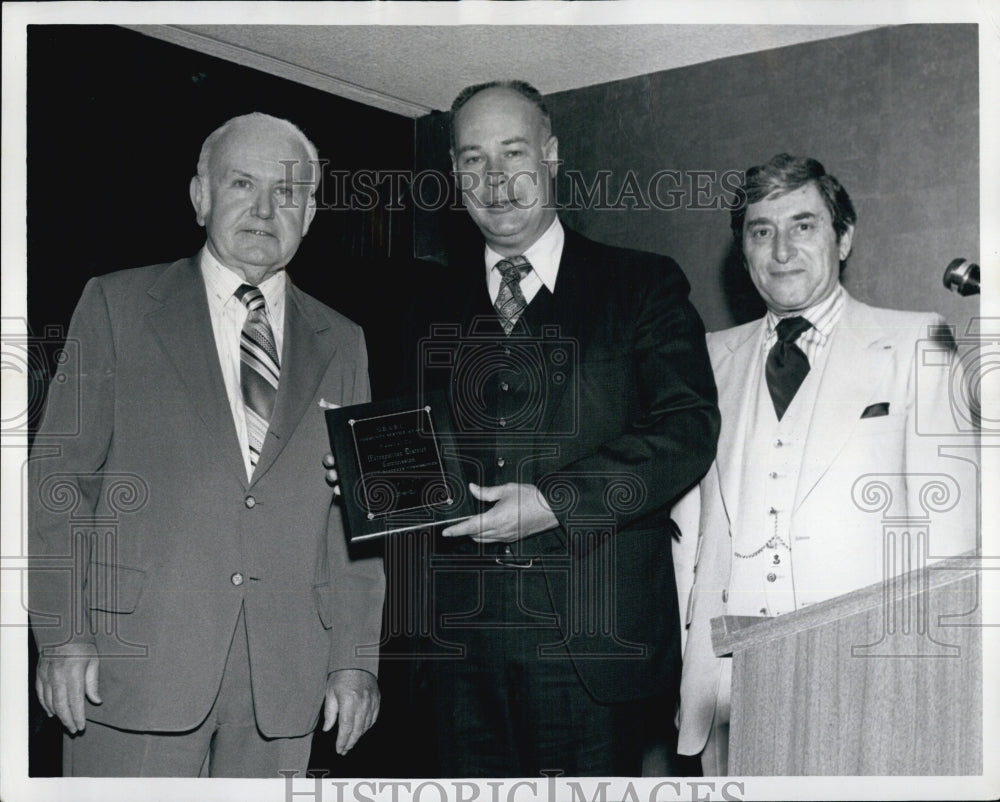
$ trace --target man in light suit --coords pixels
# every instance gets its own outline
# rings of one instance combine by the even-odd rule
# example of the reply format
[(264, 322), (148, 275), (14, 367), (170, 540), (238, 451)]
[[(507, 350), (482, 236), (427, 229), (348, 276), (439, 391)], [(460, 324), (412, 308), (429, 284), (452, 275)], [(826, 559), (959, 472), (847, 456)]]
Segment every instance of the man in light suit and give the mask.
[(890, 568), (891, 542), (884, 543), (879, 515), (863, 509), (862, 489), (868, 475), (877, 474), (892, 503), (886, 515), (919, 515), (926, 509), (919, 493), (929, 473), (955, 479), (951, 497), (962, 496), (949, 513), (933, 517), (927, 552), (932, 559), (972, 550), (976, 541), (976, 478), (970, 464), (938, 455), (939, 434), (954, 430), (947, 365), (932, 382), (920, 381), (919, 347), (942, 327), (939, 315), (874, 308), (852, 298), (840, 283), (840, 271), (851, 250), (857, 216), (847, 192), (817, 161), (781, 154), (747, 171), (743, 189), (747, 203), (732, 212), (732, 233), (741, 246), (749, 275), (769, 310), (764, 318), (708, 336), (709, 351), (719, 389), (722, 424), (716, 461), (700, 485), (700, 522), (681, 691), (679, 753), (701, 756), (706, 777), (727, 773), (731, 659), (713, 656), (709, 621), (719, 615), (776, 616), (880, 581), (903, 568)]
[[(468, 87), (452, 105), (452, 161), (463, 203), (484, 238), (452, 259), (465, 274), (449, 319), (455, 321), (447, 374), (459, 444), (472, 476), (471, 492), (485, 512), (442, 531), (430, 559), (434, 643), (459, 649), (450, 659), (429, 659), (426, 667), (443, 776), (536, 776), (547, 768), (571, 775), (637, 775), (641, 772), (644, 705), (659, 693), (676, 699), (680, 652), (668, 513), (671, 502), (700, 479), (714, 455), (719, 414), (699, 317), (688, 299), (689, 283), (671, 258), (598, 244), (561, 226), (553, 200), (558, 143), (542, 98), (532, 86), (515, 80)], [(423, 366), (430, 373), (441, 360)]]
[[(378, 712), (377, 658), (359, 647), (378, 643), (384, 587), (381, 560), (350, 558), (330, 489), (316, 470), (327, 440), (320, 400), (343, 405), (369, 400), (366, 348), (361, 328), (291, 285), (285, 271), (315, 215), (315, 192), (320, 177), (315, 147), (288, 121), (257, 113), (229, 120), (206, 139), (189, 189), (198, 222), (206, 228), (207, 245), (192, 258), (100, 276), (89, 281), (72, 320), (67, 339), (78, 344), (79, 364), (66, 369), (67, 382), (53, 382), (30, 462), (30, 613), (39, 650), (36, 689), (43, 708), (65, 724), (64, 774), (79, 776), (279, 776), (279, 770), (306, 770), (313, 730), (323, 709), (325, 730), (338, 723), (337, 750), (344, 754), (373, 722)], [(83, 422), (74, 435), (67, 420)]]

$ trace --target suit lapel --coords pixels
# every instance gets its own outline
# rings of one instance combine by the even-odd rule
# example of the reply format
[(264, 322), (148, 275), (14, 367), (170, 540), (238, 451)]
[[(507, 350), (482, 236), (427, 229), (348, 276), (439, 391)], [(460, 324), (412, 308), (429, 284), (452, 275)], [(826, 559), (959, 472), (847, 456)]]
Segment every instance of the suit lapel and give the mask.
[(271, 467), (312, 402), (316, 390), (337, 348), (330, 337), (317, 336), (330, 327), (328, 321), (310, 315), (302, 301), (301, 293), (289, 280), (287, 286), (283, 345), (281, 359), (281, 372), (274, 410), (259, 460), (253, 475), (254, 484)]
[(246, 472), (221, 370), (203, 281), (196, 259), (185, 259), (172, 264), (147, 293), (161, 304), (147, 315), (147, 319), (161, 346), (170, 359), (210, 437), (215, 440), (227, 466), (246, 484)]
[[(566, 363), (567, 373), (561, 381), (547, 381), (545, 415), (539, 432), (554, 431), (552, 423), (566, 390), (571, 387), (576, 389), (578, 381), (577, 370), (588, 333), (580, 321), (593, 312), (587, 308), (599, 294), (598, 286), (592, 279), (592, 262), (582, 245), (582, 237), (569, 229), (565, 229), (565, 239), (556, 281), (556, 289), (551, 298), (550, 315), (545, 325), (553, 337), (553, 345), (570, 340), (576, 343), (577, 353)], [(533, 331), (531, 336), (545, 340), (545, 331)]]
[(802, 503), (839, 454), (858, 426), (861, 413), (883, 384), (882, 378), (891, 361), (894, 347), (867, 308), (849, 296), (845, 300), (845, 307), (830, 344), (830, 351), (818, 391), (817, 401), (810, 422), (796, 494), (795, 509)]
[(759, 353), (763, 346), (766, 324), (763, 318), (754, 324), (744, 326), (732, 332), (719, 349), (711, 349), (720, 356), (713, 357), (713, 368), (719, 393), (719, 407), (722, 422), (717, 451), (717, 461), (720, 479), (720, 491), (730, 521), (738, 504), (743, 464), (742, 453), (746, 443), (749, 414), (757, 389), (760, 362)]

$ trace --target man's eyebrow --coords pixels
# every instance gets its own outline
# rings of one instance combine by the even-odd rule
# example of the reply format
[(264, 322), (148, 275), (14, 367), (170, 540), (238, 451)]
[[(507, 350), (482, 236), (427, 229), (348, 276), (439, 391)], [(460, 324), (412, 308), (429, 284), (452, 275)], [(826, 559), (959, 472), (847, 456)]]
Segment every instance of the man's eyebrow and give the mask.
[(792, 220), (795, 221), (817, 218), (817, 215), (813, 212), (806, 211), (793, 215)]
[(773, 223), (769, 218), (763, 217), (757, 217), (745, 221), (744, 227), (748, 228), (755, 225), (769, 224)]
[(477, 151), (481, 149), (479, 145), (466, 145), (458, 148), (456, 152), (458, 155), (463, 154), (467, 152), (473, 151)]
[(516, 136), (501, 141), (501, 144), (507, 146), (505, 145), (525, 143), (529, 141), (527, 137), (523, 136)]

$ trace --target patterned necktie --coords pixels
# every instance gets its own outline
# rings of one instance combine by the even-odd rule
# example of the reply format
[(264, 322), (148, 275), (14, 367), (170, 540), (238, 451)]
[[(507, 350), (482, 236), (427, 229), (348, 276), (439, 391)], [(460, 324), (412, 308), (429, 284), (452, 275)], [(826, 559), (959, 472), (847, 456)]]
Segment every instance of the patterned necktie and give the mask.
[(804, 352), (794, 343), (800, 334), (811, 327), (811, 323), (800, 315), (779, 320), (776, 329), (777, 341), (770, 350), (766, 361), (765, 372), (767, 384), (778, 419), (780, 421), (810, 369), (809, 361)]
[(251, 466), (256, 467), (274, 405), (280, 372), (279, 359), (272, 330), (268, 319), (264, 297), (258, 287), (243, 283), (234, 294), (249, 309), (240, 336), (241, 388), (245, 408)]
[(506, 335), (510, 334), (518, 317), (526, 307), (527, 303), (520, 286), (520, 281), (532, 268), (530, 262), (523, 256), (514, 256), (498, 262), (495, 267), (502, 274), (502, 282), (494, 306)]

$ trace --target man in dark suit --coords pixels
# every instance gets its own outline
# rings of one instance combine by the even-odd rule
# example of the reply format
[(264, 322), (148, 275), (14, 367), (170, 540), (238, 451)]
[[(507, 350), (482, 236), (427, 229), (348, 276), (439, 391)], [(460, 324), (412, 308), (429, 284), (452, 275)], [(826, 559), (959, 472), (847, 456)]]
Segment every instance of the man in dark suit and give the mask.
[(469, 87), (452, 106), (452, 160), (464, 205), (486, 241), (456, 258), (468, 270), (467, 305), (424, 342), (426, 384), (441, 364), (448, 364), (452, 409), (461, 450), (473, 479), (469, 492), (483, 504), (482, 514), (443, 530), (429, 559), (435, 657), (426, 663), (442, 772), (446, 776), (530, 776), (549, 769), (572, 775), (638, 775), (641, 770), (643, 701), (663, 692), (675, 698), (680, 674), (679, 620), (671, 557), (669, 504), (704, 475), (714, 456), (719, 419), (701, 320), (688, 300), (689, 283), (670, 258), (600, 245), (562, 227), (553, 200), (558, 144), (537, 90), (516, 80)]
[[(381, 561), (350, 559), (330, 489), (315, 470), (327, 438), (320, 401), (344, 405), (369, 400), (367, 357), (361, 328), (293, 286), (284, 272), (312, 221), (319, 175), (316, 150), (296, 126), (265, 114), (233, 118), (206, 139), (190, 189), (198, 222), (206, 228), (207, 244), (194, 258), (101, 276), (89, 282), (73, 317), (67, 339), (78, 344), (79, 365), (66, 367), (67, 382), (53, 382), (30, 462), (31, 619), (40, 651), (36, 687), (40, 703), (65, 724), (64, 774), (80, 776), (278, 776), (279, 769), (304, 771), (321, 708), (326, 730), (338, 722), (337, 750), (344, 754), (373, 722), (378, 712), (377, 661), (357, 647), (378, 643), (384, 587)], [(83, 421), (76, 435), (64, 423)]]

